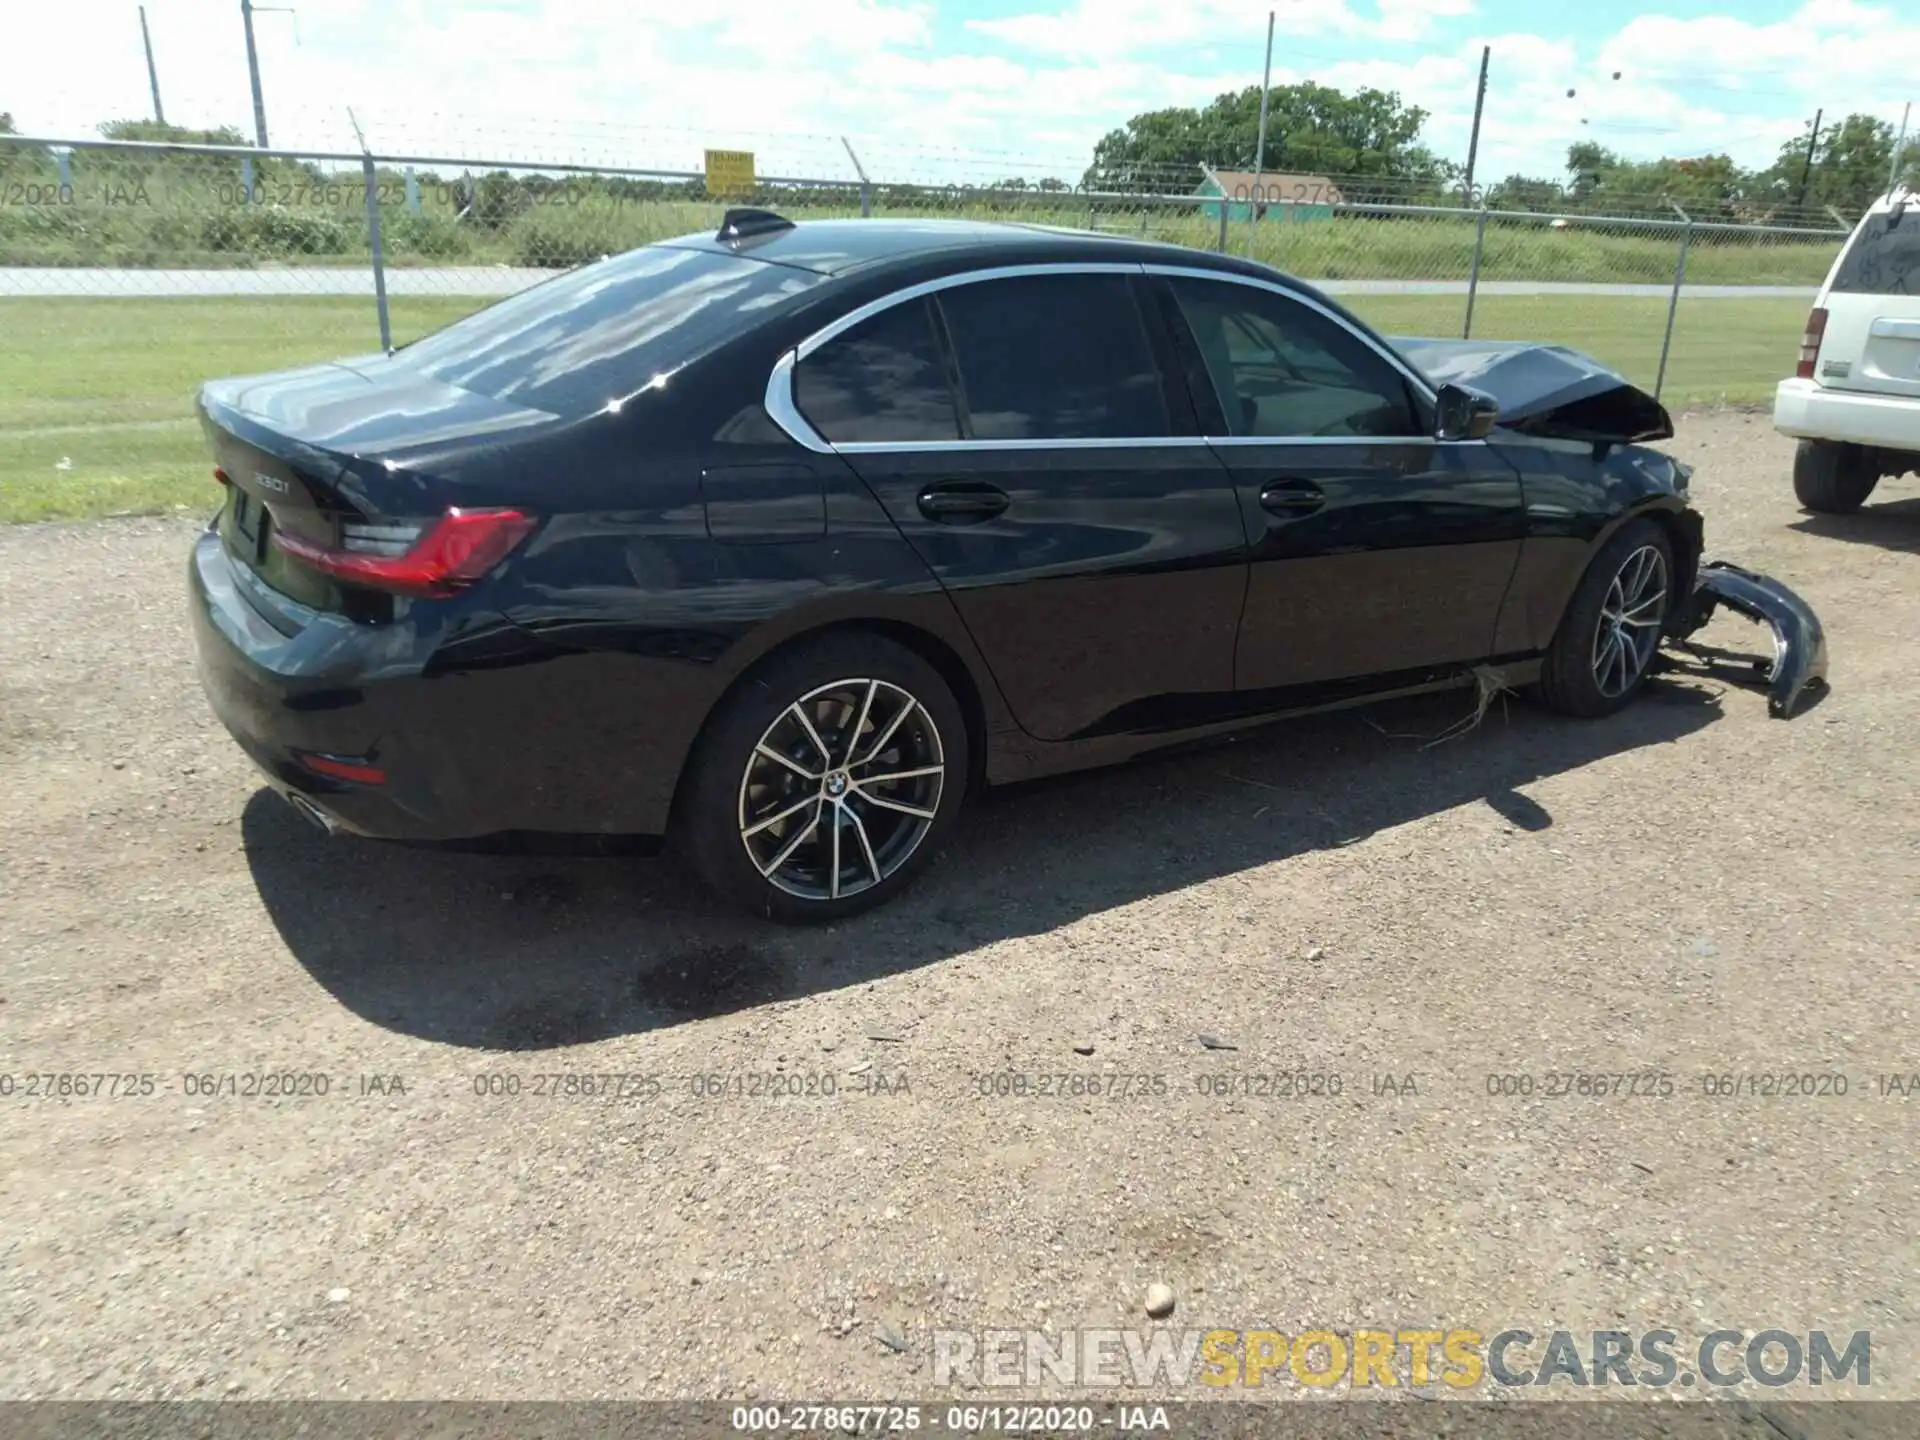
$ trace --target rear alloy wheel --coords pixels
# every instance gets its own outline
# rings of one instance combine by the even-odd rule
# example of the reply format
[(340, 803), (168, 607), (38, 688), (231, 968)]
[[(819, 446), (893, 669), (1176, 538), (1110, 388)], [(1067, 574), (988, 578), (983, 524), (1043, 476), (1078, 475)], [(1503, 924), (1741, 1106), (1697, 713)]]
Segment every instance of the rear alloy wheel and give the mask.
[(780, 656), (724, 704), (702, 743), (679, 822), (700, 872), (719, 894), (778, 920), (828, 920), (878, 904), (905, 884), (941, 844), (967, 785), (967, 739), (958, 706), (938, 673), (917, 655), (877, 636), (847, 633)]
[(1656, 522), (1642, 519), (1629, 522), (1601, 550), (1582, 577), (1544, 660), (1538, 691), (1549, 706), (1583, 718), (1611, 714), (1627, 705), (1644, 682), (1661, 639), (1662, 628), (1677, 599), (1672, 592), (1673, 559), (1667, 534)]
[(1797, 447), (1793, 468), (1793, 481), (1796, 497), (1804, 508), (1819, 513), (1843, 514), (1855, 512), (1871, 494), (1880, 478), (1871, 453), (1859, 445), (1827, 441), (1802, 440)]
[(900, 686), (874, 677), (852, 677), (822, 685), (788, 706), (765, 731), (747, 760), (739, 791), (738, 816), (740, 839), (758, 872), (772, 885), (803, 900), (839, 900), (881, 884), (911, 858), (936, 819), (945, 777), (944, 751), (938, 729), (916, 696)]

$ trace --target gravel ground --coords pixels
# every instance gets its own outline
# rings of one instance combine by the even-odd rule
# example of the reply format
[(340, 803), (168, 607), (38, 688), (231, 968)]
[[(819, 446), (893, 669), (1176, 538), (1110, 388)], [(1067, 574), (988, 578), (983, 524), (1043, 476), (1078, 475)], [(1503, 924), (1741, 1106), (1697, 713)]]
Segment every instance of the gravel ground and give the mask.
[[(1881, 1075), (1917, 1073), (1915, 711), (1920, 705), (1920, 485), (1889, 481), (1866, 512), (1843, 521), (1800, 516), (1766, 417), (1725, 410), (1687, 416), (1673, 449), (1693, 463), (1711, 550), (1799, 587), (1828, 623), (1835, 690), (1793, 722), (1769, 721), (1761, 694), (1693, 676), (1665, 679), (1622, 718), (1578, 725), (1514, 702), (1459, 741), (1422, 746), (1463, 711), (1459, 695), (1289, 726), (1228, 746), (988, 797), (936, 871), (892, 908), (828, 931), (788, 932), (721, 915), (662, 860), (441, 854), (321, 837), (265, 792), (202, 702), (182, 613), (186, 519), (13, 528), (0, 545), (0, 1071), (151, 1074), (152, 1095), (0, 1101), (0, 1398), (761, 1397), (936, 1394), (930, 1329), (1141, 1327), (1148, 1284), (1172, 1286), (1176, 1327), (1398, 1326), (1873, 1331), (1873, 1395), (1917, 1396), (1916, 1102), (1879, 1094)], [(1492, 1098), (1488, 1074), (1668, 1071), (1671, 1097)], [(1703, 1074), (1843, 1073), (1846, 1097), (1708, 1099)], [(326, 1097), (191, 1096), (186, 1076), (325, 1074)], [(994, 1095), (1007, 1074), (1136, 1076), (1123, 1096)], [(1302, 1070), (1340, 1077), (1341, 1093), (1298, 1099), (1209, 1091), (1239, 1078)], [(632, 1075), (627, 1099), (532, 1098), (537, 1075)], [(1756, 649), (1761, 632), (1726, 619), (1707, 638)], [(766, 1097), (756, 1077), (779, 1072), (810, 1094)], [(521, 1095), (480, 1095), (489, 1077), (519, 1077)]]

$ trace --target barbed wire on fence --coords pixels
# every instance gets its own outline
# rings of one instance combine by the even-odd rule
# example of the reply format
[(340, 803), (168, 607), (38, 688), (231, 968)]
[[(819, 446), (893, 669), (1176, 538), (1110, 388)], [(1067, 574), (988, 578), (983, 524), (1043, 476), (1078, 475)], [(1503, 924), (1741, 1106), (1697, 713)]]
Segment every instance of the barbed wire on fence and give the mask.
[[(845, 174), (758, 175), (750, 192), (715, 198), (698, 167), (626, 167), (561, 159), (336, 152), (0, 136), (0, 294), (327, 294), (468, 297), (476, 304), (557, 271), (665, 238), (715, 229), (729, 204), (758, 203), (800, 220), (855, 216), (976, 218), (1089, 230), (1246, 255), (1350, 297), (1363, 314), (1396, 333), (1527, 335), (1590, 347), (1596, 334), (1612, 341), (1650, 385), (1662, 373), (1641, 332), (1658, 336), (1677, 295), (1683, 247), (1688, 293), (1806, 294), (1820, 284), (1849, 226), (1840, 214), (1692, 215), (1648, 198), (1590, 195), (1556, 209), (1503, 206), (1494, 192), (1444, 196), (1383, 176), (1255, 177), (1224, 171), (1153, 170), (1162, 188), (1141, 192), (1009, 174), (983, 185), (903, 179), (881, 154), (846, 158)], [(1537, 299), (1559, 295), (1550, 314)]]

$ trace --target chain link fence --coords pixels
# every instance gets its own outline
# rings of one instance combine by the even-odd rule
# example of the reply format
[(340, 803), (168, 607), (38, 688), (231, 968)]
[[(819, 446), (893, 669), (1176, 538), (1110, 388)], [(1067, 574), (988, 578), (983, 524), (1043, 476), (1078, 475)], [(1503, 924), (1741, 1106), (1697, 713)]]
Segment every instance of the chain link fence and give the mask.
[[(328, 335), (357, 331), (357, 348), (398, 342), (563, 269), (667, 237), (716, 229), (731, 203), (773, 208), (790, 217), (975, 218), (1084, 229), (1245, 255), (1325, 287), (1388, 333), (1557, 341), (1588, 351), (1674, 402), (1759, 398), (1789, 366), (1805, 308), (1846, 235), (1847, 217), (1771, 211), (1696, 218), (1655, 200), (1608, 197), (1613, 214), (1590, 213), (1600, 198), (1565, 196), (1561, 212), (1521, 210), (1497, 190), (1471, 206), (1378, 177), (1343, 177), (1280, 195), (1155, 171), (1102, 191), (1014, 179), (978, 186), (910, 184), (857, 173), (851, 178), (760, 177), (734, 200), (709, 197), (703, 172), (121, 142), (0, 138), (0, 305), (17, 298), (369, 300), (363, 311), (338, 310)], [(125, 327), (165, 327), (167, 314), (123, 306)]]

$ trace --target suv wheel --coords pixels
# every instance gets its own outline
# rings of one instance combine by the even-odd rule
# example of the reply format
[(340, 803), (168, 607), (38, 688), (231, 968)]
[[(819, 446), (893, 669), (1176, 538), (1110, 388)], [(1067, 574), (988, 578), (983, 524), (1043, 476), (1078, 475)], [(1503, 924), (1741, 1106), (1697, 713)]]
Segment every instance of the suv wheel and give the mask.
[(969, 743), (960, 707), (938, 672), (916, 653), (878, 635), (848, 632), (820, 637), (775, 655), (722, 702), (702, 735), (674, 823), (697, 872), (722, 898), (778, 921), (807, 922), (838, 919), (884, 902), (930, 862), (947, 838), (968, 786)]
[(1795, 495), (1805, 509), (1821, 513), (1844, 514), (1857, 510), (1873, 491), (1880, 476), (1869, 451), (1858, 445), (1826, 441), (1801, 440), (1797, 448), (1793, 469)]

